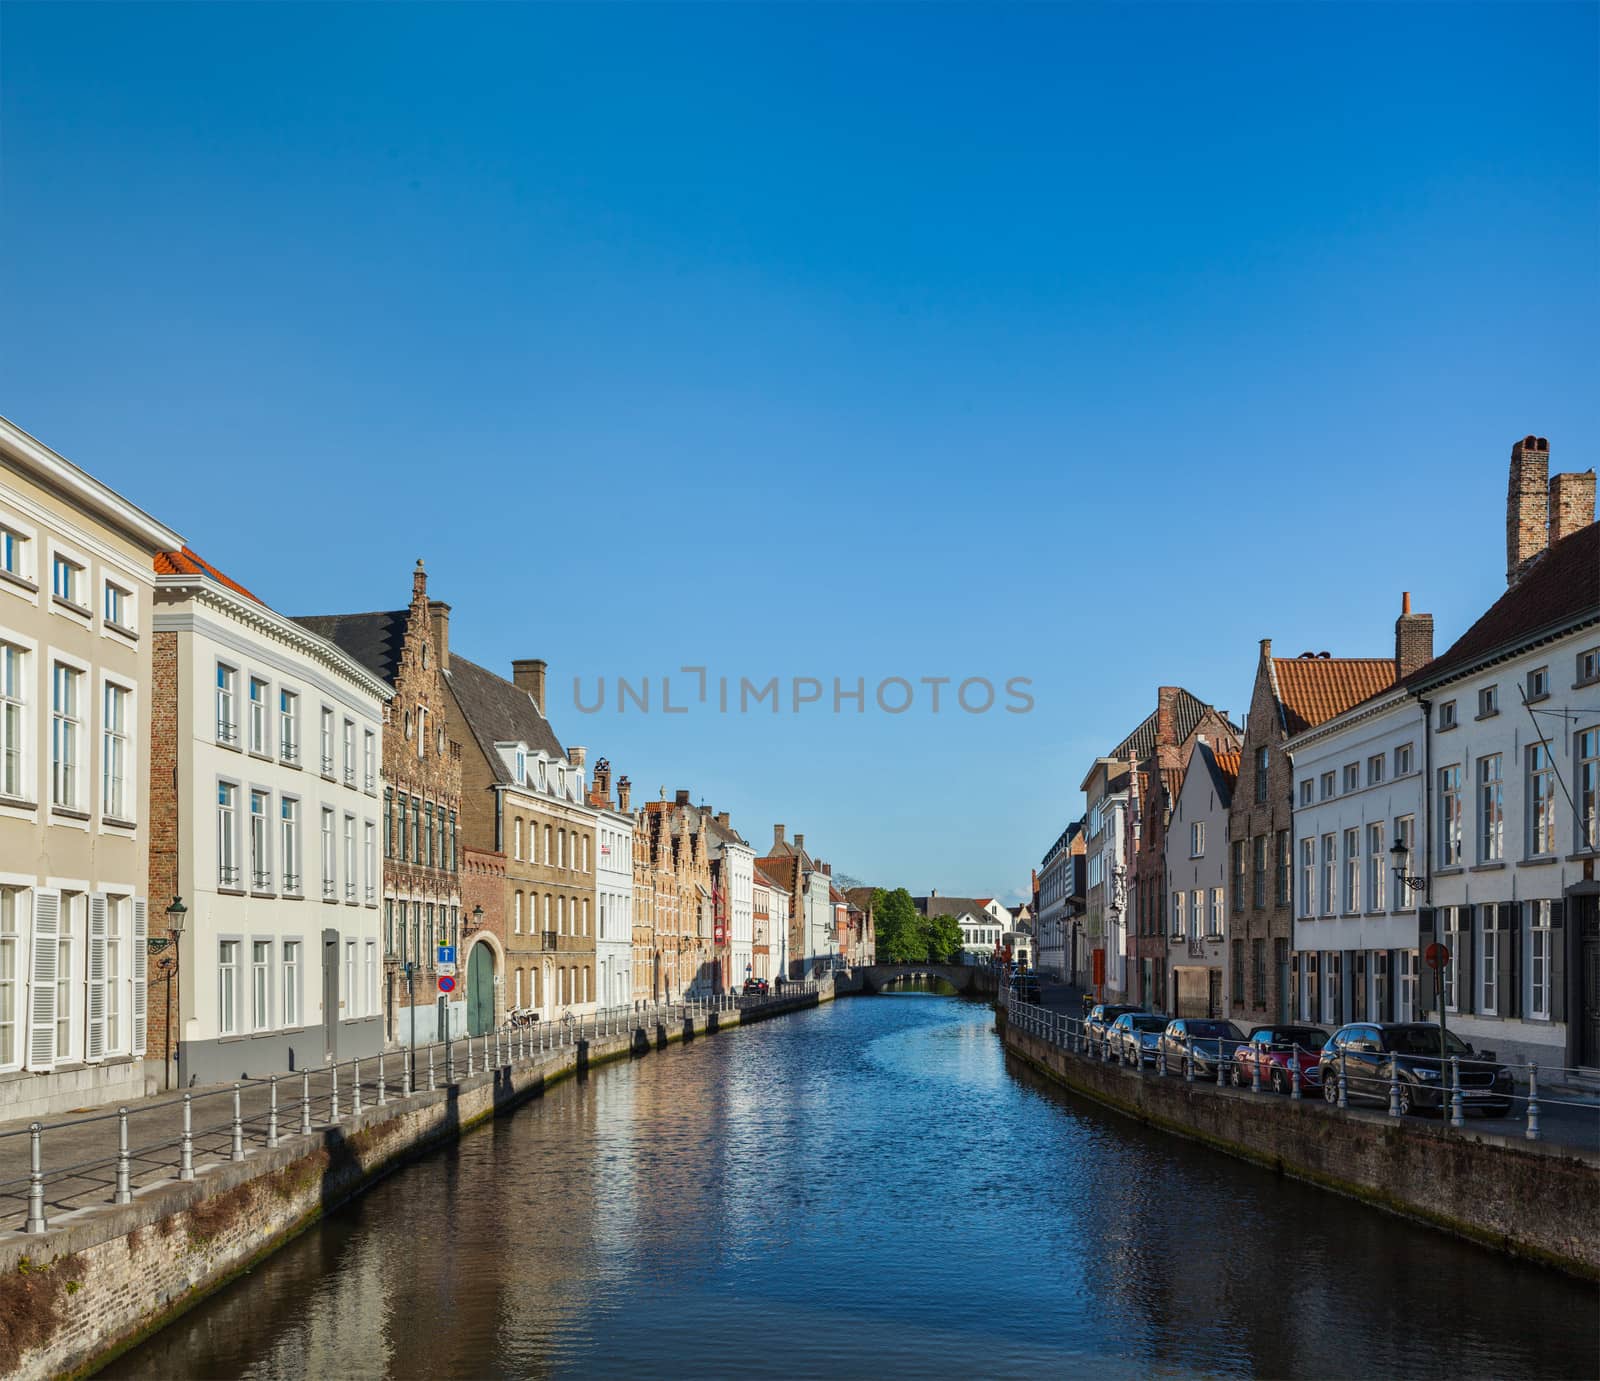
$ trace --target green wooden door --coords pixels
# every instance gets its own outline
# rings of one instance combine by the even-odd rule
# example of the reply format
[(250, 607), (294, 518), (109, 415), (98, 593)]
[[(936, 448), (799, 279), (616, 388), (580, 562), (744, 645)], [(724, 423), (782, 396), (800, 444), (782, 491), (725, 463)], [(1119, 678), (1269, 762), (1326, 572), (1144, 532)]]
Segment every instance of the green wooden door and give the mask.
[(489, 1031), (494, 1024), (493, 960), (489, 945), (478, 944), (470, 951), (467, 976), (467, 1011), (468, 1031), (470, 1035), (482, 1035)]

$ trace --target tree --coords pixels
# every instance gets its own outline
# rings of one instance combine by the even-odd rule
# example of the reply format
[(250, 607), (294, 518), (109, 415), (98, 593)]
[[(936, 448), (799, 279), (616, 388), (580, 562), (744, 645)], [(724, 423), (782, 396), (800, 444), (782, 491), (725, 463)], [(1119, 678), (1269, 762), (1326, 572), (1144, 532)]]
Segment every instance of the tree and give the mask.
[(908, 891), (902, 887), (890, 892), (876, 888), (873, 897), (874, 918), (876, 929), (876, 957), (879, 962), (912, 962), (926, 959), (928, 954), (922, 920)]
[(963, 943), (963, 935), (958, 921), (951, 916), (942, 915), (927, 921), (927, 936), (926, 943), (927, 957), (933, 961), (942, 963), (951, 962), (960, 954)]

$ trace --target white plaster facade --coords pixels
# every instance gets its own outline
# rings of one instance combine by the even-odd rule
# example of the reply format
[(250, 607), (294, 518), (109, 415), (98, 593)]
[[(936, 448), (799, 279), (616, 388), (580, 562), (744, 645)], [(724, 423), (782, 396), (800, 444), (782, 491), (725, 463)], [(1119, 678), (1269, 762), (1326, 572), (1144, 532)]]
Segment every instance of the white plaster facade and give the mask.
[(726, 979), (728, 989), (738, 991), (747, 978), (755, 975), (753, 947), (754, 871), (755, 850), (743, 842), (724, 840), (720, 844), (723, 861), (723, 872), (728, 890), (727, 904), (730, 929), (729, 944), (731, 959), (731, 970)]
[(597, 923), (596, 936), (596, 996), (600, 1006), (627, 1006), (632, 999), (633, 983), (633, 817), (609, 808), (595, 808), (596, 858), (595, 878)]

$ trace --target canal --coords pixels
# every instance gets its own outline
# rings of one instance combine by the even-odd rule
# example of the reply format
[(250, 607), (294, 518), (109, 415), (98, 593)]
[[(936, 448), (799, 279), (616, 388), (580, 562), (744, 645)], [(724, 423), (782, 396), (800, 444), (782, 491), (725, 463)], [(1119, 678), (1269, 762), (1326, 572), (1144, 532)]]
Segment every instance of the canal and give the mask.
[(1596, 1290), (1143, 1128), (1058, 1093), (1003, 1058), (987, 1008), (953, 998), (912, 995), (849, 1000), (594, 1072), (391, 1177), (106, 1370), (115, 1377), (427, 1377), (971, 1375), (1592, 1376), (1597, 1372)]

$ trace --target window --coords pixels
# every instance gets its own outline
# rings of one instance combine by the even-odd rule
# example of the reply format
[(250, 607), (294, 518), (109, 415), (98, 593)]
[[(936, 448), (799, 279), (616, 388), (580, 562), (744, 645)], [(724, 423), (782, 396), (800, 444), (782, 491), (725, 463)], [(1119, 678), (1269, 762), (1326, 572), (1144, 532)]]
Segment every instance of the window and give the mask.
[(1480, 689), (1478, 693), (1478, 719), (1487, 718), (1498, 714), (1498, 686), (1491, 685)]
[(238, 743), (238, 729), (236, 709), (236, 690), (237, 672), (232, 668), (218, 662), (216, 669), (216, 738), (219, 743), (231, 745)]
[(395, 904), (392, 898), (386, 898), (384, 904), (385, 915), (384, 928), (385, 953), (392, 956), (395, 952)]
[(1265, 908), (1267, 901), (1268, 841), (1267, 835), (1258, 835), (1253, 838), (1253, 871), (1252, 904), (1255, 909)]
[(423, 806), (424, 818), (424, 844), (421, 858), (426, 866), (431, 867), (435, 866), (434, 849), (434, 809), (432, 801)]
[(1418, 957), (1416, 951), (1407, 950), (1400, 953), (1400, 973), (1396, 1019), (1400, 1021), (1413, 1020), (1418, 1014), (1417, 1005)]
[(514, 893), (513, 934), (522, 934), (523, 900), (523, 894), (520, 890)]
[(557, 830), (558, 866), (564, 870), (567, 866), (567, 832), (563, 830)]
[(1547, 697), (1549, 693), (1549, 672), (1548, 667), (1540, 667), (1529, 672), (1527, 676), (1527, 691), (1526, 700), (1531, 701), (1540, 700)]
[(1554, 774), (1549, 750), (1541, 743), (1530, 746), (1527, 750), (1528, 774), (1527, 799), (1528, 807), (1527, 851), (1529, 856), (1539, 856), (1553, 853), (1555, 849), (1554, 832)]
[(1381, 753), (1369, 757), (1367, 761), (1367, 782), (1369, 786), (1379, 784), (1384, 780), (1386, 763), (1386, 756)]
[(356, 822), (354, 816), (346, 814), (344, 818), (343, 827), (343, 838), (344, 894), (346, 902), (354, 902), (357, 898), (356, 833)]
[(1459, 953), (1459, 907), (1445, 907), (1438, 910), (1441, 923), (1447, 932), (1446, 941), (1453, 957), (1442, 969), (1442, 986), (1446, 1010), (1457, 1011), (1457, 975), (1460, 967), (1456, 957)]
[(133, 627), (132, 612), (132, 594), (125, 588), (109, 580), (104, 585), (103, 618), (104, 622), (118, 629), (131, 631)]
[(1190, 825), (1190, 857), (1202, 857), (1205, 850), (1205, 827), (1204, 822), (1195, 822)]
[(523, 823), (520, 818), (513, 821), (513, 860), (521, 860), (522, 856)]
[(1409, 774), (1413, 769), (1413, 745), (1408, 743), (1394, 748), (1394, 776), (1398, 778)]
[(1255, 800), (1257, 804), (1266, 804), (1269, 798), (1269, 747), (1263, 746), (1257, 749), (1255, 757)]
[(1462, 863), (1462, 843), (1461, 776), (1459, 764), (1439, 769), (1439, 819), (1438, 858), (1440, 867), (1456, 867)]
[(1302, 869), (1301, 894), (1299, 913), (1302, 918), (1311, 918), (1315, 913), (1316, 843), (1314, 838), (1308, 837), (1301, 841), (1301, 865)]
[(1336, 796), (1336, 773), (1329, 771), (1320, 775), (1320, 799), (1326, 800)]
[(417, 731), (416, 735), (417, 755), (419, 759), (425, 758), (428, 735), (427, 726), (428, 712), (426, 708), (420, 707), (416, 710), (417, 718)]
[(280, 855), (283, 873), (282, 882), (283, 892), (295, 894), (300, 893), (302, 884), (299, 842), (299, 801), (285, 796), (280, 803)]
[(281, 759), (287, 763), (299, 763), (298, 695), (292, 691), (280, 690), (278, 698), (279, 714), (279, 749)]
[(1457, 723), (1456, 703), (1452, 701), (1440, 703), (1438, 714), (1438, 720), (1437, 725), (1440, 732), (1455, 728)]
[(1345, 879), (1344, 884), (1344, 912), (1348, 914), (1359, 911), (1360, 891), (1359, 828), (1345, 828), (1344, 835)]
[(1359, 765), (1355, 763), (1345, 765), (1343, 772), (1343, 789), (1347, 794), (1359, 790), (1360, 782)]
[[(449, 867), (452, 872), (458, 871), (457, 850), (457, 812), (451, 808), (449, 815), (450, 840), (449, 845)], [(530, 850), (531, 852), (532, 832), (530, 828)]]
[(1581, 686), (1600, 681), (1600, 646), (1577, 654), (1577, 684)]
[(106, 931), (104, 957), (104, 1048), (109, 1053), (122, 1053), (127, 1048), (121, 1021), (123, 1006), (121, 999), (126, 970), (124, 955), (124, 917), (130, 902), (126, 897), (107, 896), (106, 901)]
[(237, 834), (237, 799), (238, 789), (233, 783), (219, 782), (217, 798), (217, 840), (218, 886), (234, 888), (239, 885), (239, 868)]
[(127, 704), (131, 694), (127, 688), (109, 682), (104, 685), (101, 815), (120, 820), (130, 819), (131, 801), (127, 781), (129, 754)]
[(398, 830), (399, 854), (401, 861), (409, 860), (409, 797), (402, 793), (399, 798), (399, 817)]
[(321, 813), (321, 850), (322, 892), (324, 899), (332, 899), (336, 892), (335, 815), (331, 808), (323, 807)]
[(1299, 804), (1303, 807), (1313, 804), (1315, 784), (1311, 778), (1306, 778), (1299, 783)]
[(81, 682), (85, 673), (57, 662), (52, 673), (52, 805), (69, 810), (81, 810), (79, 779), (82, 751)]
[(1386, 850), (1383, 824), (1376, 822), (1367, 824), (1367, 862), (1366, 911), (1379, 912), (1383, 910), (1383, 869)]
[(1503, 854), (1503, 808), (1501, 754), (1495, 754), (1478, 759), (1478, 862), (1489, 862), (1501, 859)]
[(298, 1027), (300, 1022), (299, 985), (300, 951), (300, 941), (286, 940), (282, 946), (282, 971), (283, 979), (282, 998), (283, 1022), (286, 1027)]
[(252, 889), (259, 891), (271, 890), (272, 882), (268, 852), (268, 819), (270, 800), (268, 793), (260, 791), (250, 791), (250, 860)]
[(371, 729), (363, 730), (363, 789), (370, 792), (376, 789), (377, 774), (376, 767), (376, 735)]
[(369, 1016), (377, 1014), (378, 1010), (377, 949), (376, 941), (365, 941), (364, 952), (364, 993), (363, 1012)]
[(344, 1015), (346, 1019), (357, 1015), (356, 1006), (356, 960), (357, 946), (354, 939), (345, 941), (344, 998), (343, 1005), (345, 1009)]
[(1323, 885), (1322, 904), (1322, 914), (1326, 916), (1335, 914), (1337, 903), (1336, 893), (1337, 875), (1337, 840), (1335, 834), (1327, 833), (1322, 836)]
[(355, 726), (352, 720), (344, 719), (342, 728), (343, 778), (346, 785), (354, 786), (357, 776)]
[(1220, 887), (1211, 889), (1211, 900), (1208, 924), (1208, 934), (1214, 937), (1221, 936), (1223, 928), (1224, 889)]
[(72, 1057), (72, 1014), (73, 1010), (75, 934), (82, 893), (62, 893), (60, 903), (60, 918), (61, 932), (57, 941), (57, 997), (56, 1060), (66, 1060)]
[(57, 552), (52, 559), (52, 593), (57, 600), (80, 608), (84, 608), (84, 566)]
[(1256, 1005), (1265, 1004), (1266, 984), (1266, 948), (1264, 939), (1258, 938), (1252, 941), (1252, 981), (1251, 996)]
[(1552, 955), (1551, 902), (1547, 900), (1536, 900), (1525, 903), (1528, 915), (1530, 992), (1529, 997), (1529, 1017), (1548, 1021), (1551, 1014), (1551, 969)]
[(252, 946), (251, 1004), (251, 1029), (261, 1031), (270, 1027), (270, 965), (271, 945), (270, 941), (253, 941)]
[(252, 753), (264, 755), (268, 752), (268, 726), (267, 721), (269, 688), (265, 680), (251, 676), (248, 683), (248, 747)]
[(334, 747), (334, 715), (331, 709), (325, 706), (320, 710), (320, 735), (319, 739), (321, 771), (325, 776), (332, 776), (335, 768)]
[(27, 655), (21, 648), (9, 643), (0, 642), (0, 795), (17, 799), (23, 798), (25, 793), (25, 770), (28, 735), (26, 723)]
[(239, 941), (225, 940), (219, 942), (219, 1015), (218, 1028), (221, 1035), (237, 1035), (237, 1018)]
[(423, 859), (422, 836), (422, 803), (420, 797), (412, 796), (411, 801), (412, 832), (411, 847), (411, 853), (413, 860), (420, 863)]
[[(1413, 816), (1408, 815), (1395, 818), (1395, 842), (1403, 845), (1404, 853), (1399, 865), (1405, 875), (1411, 874), (1415, 827)], [(1410, 895), (1398, 876), (1391, 874), (1393, 881), (1391, 891), (1391, 910), (1397, 912), (1407, 910), (1411, 902)]]
[(1486, 907), (1482, 909), (1480, 978), (1481, 976), (1481, 1001), (1480, 1012), (1485, 1015), (1496, 1015), (1498, 1011), (1499, 981), (1499, 969), (1498, 965), (1500, 936), (1496, 926), (1495, 907)]
[(19, 913), (21, 892), (18, 888), (0, 886), (0, 1067), (19, 1065), (22, 1058), (19, 1019), (21, 928)]
[(8, 527), (0, 526), (0, 571), (20, 581), (30, 581), (29, 539)]
[(365, 901), (369, 904), (375, 903), (378, 873), (376, 851), (376, 827), (374, 822), (368, 821), (363, 823), (363, 851), (364, 859)]
[(1576, 770), (1575, 774), (1577, 819), (1575, 844), (1577, 848), (1593, 850), (1600, 846), (1600, 727), (1581, 730), (1576, 737)]

